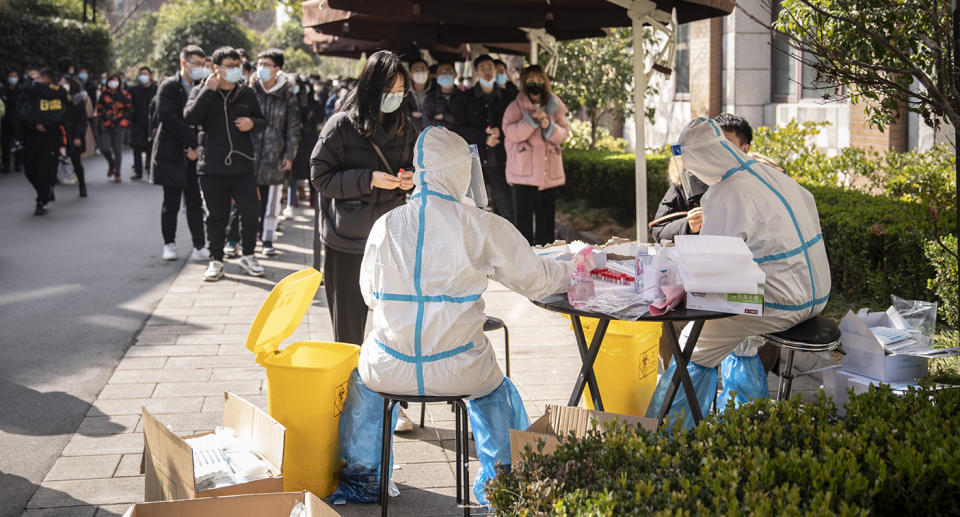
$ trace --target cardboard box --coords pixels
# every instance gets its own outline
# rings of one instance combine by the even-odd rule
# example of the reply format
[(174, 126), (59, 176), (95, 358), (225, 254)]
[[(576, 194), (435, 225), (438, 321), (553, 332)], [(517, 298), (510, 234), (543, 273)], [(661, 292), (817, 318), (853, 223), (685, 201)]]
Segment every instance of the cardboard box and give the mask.
[(566, 436), (571, 432), (579, 438), (585, 437), (592, 428), (591, 419), (597, 419), (597, 429), (603, 430), (605, 425), (615, 421), (631, 425), (640, 424), (647, 430), (656, 431), (657, 427), (657, 419), (637, 417), (573, 407), (547, 405), (545, 414), (533, 423), (524, 431), (511, 430), (511, 459), (513, 464), (517, 463), (526, 445), (530, 445), (535, 451), (540, 440), (544, 440), (543, 454), (551, 454), (556, 450), (561, 438)]
[(686, 291), (686, 308), (694, 309), (753, 316), (763, 316), (763, 286), (760, 286), (760, 294), (710, 293), (703, 293)]
[(134, 505), (125, 513), (123, 517), (291, 517), (291, 512), (299, 502), (304, 504), (304, 511), (299, 517), (332, 517), (340, 514), (308, 491), (298, 492), (231, 496), (159, 502), (142, 503)]
[(928, 376), (928, 358), (909, 355), (886, 355), (883, 345), (868, 327), (883, 326), (890, 327), (894, 326), (888, 314), (882, 312), (859, 314), (848, 311), (839, 324), (841, 332), (841, 343), (846, 354), (843, 358), (843, 369), (848, 372), (887, 383), (897, 383), (908, 382)]
[(223, 426), (232, 428), (238, 438), (254, 444), (255, 451), (270, 464), (272, 477), (209, 490), (197, 491), (195, 484), (193, 450), (184, 439), (203, 436), (211, 432), (181, 438), (155, 418), (146, 408), (142, 408), (145, 446), (141, 470), (145, 475), (144, 499), (148, 502), (157, 501), (202, 498), (246, 494), (283, 492), (283, 459), (286, 428), (267, 414), (249, 402), (232, 393), (225, 393)]

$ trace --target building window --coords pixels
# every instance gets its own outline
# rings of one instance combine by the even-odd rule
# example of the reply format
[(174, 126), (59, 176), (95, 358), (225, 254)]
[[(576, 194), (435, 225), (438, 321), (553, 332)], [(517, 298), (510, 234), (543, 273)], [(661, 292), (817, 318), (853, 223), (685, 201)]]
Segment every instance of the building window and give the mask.
[(675, 76), (675, 94), (676, 98), (684, 100), (689, 99), (690, 87), (689, 83), (690, 73), (690, 63), (689, 24), (681, 24), (677, 26), (676, 36), (677, 40), (675, 51), (675, 62), (674, 66)]
[[(798, 102), (802, 99), (822, 99), (826, 96), (833, 96), (834, 89), (816, 81), (816, 71), (812, 66), (804, 64), (797, 58), (797, 50), (792, 47), (783, 36), (774, 35), (771, 53), (771, 93), (773, 102)], [(783, 9), (780, 0), (772, 3), (772, 21), (776, 21)]]

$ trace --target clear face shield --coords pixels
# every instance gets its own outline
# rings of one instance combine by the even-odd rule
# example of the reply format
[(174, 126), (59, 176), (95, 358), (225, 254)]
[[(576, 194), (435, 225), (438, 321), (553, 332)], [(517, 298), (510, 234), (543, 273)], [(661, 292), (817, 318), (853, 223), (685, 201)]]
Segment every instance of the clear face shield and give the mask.
[(471, 144), (470, 146), (471, 160), (471, 181), (466, 196), (472, 200), (478, 208), (482, 208), (486, 207), (488, 202), (486, 188), (484, 179), (479, 151), (477, 145)]
[(671, 146), (671, 157), (674, 163), (676, 170), (680, 171), (679, 174), (682, 190), (688, 202), (698, 200), (706, 191), (708, 186), (697, 178), (687, 169), (683, 167), (682, 162), (680, 158), (682, 153), (681, 146), (678, 144)]

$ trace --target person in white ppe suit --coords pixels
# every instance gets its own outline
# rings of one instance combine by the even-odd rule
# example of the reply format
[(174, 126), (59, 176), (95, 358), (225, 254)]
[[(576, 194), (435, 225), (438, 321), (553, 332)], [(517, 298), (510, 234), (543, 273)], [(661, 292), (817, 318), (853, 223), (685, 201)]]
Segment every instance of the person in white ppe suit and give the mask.
[[(703, 215), (702, 235), (736, 236), (744, 240), (766, 276), (763, 315), (759, 317), (740, 315), (729, 318), (706, 321), (688, 366), (704, 416), (716, 391), (716, 367), (747, 337), (786, 330), (821, 313), (829, 297), (831, 284), (829, 266), (815, 201), (811, 193), (777, 169), (752, 159), (728, 140), (716, 122), (702, 117), (689, 122), (680, 135), (679, 145), (684, 167), (710, 187), (702, 199)], [(656, 416), (676, 367), (674, 362), (662, 375), (646, 416)], [(669, 415), (677, 417), (691, 414), (683, 389), (678, 391)], [(681, 345), (685, 342), (693, 324), (681, 333)], [(741, 394), (745, 399), (761, 394)], [(692, 425), (692, 419), (686, 418), (685, 425)]]
[(432, 126), (421, 132), (414, 149), (415, 189), (407, 204), (390, 211), (375, 223), (368, 238), (361, 267), (360, 284), (365, 301), (373, 311), (373, 328), (362, 345), (357, 371), (352, 375), (340, 427), (341, 453), (347, 465), (340, 471), (340, 484), (332, 499), (377, 502), (383, 399), (375, 392), (405, 395), (465, 395), (481, 468), (473, 489), (479, 503), (486, 503), (483, 483), (495, 475), (494, 464), (510, 464), (509, 429), (525, 429), (529, 422), (514, 384), (500, 371), (493, 349), (483, 331), (484, 303), (481, 297), (491, 278), (526, 297), (537, 299), (566, 290), (574, 264), (537, 256), (517, 229), (506, 219), (478, 208), (468, 195), (473, 172), (475, 197), (484, 197), (482, 175), (471, 149), (459, 135), (444, 128)]

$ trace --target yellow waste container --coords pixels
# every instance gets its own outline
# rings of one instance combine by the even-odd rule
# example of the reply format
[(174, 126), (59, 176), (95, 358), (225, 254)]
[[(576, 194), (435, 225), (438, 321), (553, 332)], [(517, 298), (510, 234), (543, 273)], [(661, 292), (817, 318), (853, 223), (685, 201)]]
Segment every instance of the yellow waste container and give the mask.
[[(636, 416), (644, 416), (657, 384), (658, 352), (662, 327), (660, 322), (635, 322), (614, 320), (609, 323), (595, 363), (594, 368), (605, 411), (615, 413)], [(590, 344), (599, 320), (592, 318), (581, 318), (587, 344)], [(594, 409), (588, 386), (585, 390), (585, 403), (587, 408)]]
[(312, 302), (321, 283), (322, 273), (311, 268), (291, 274), (275, 286), (259, 310), (247, 338), (247, 348), (256, 354), (256, 361), (266, 368), (269, 414), (287, 428), (283, 466), (285, 491), (309, 490), (319, 497), (328, 497), (337, 486), (336, 472), (340, 469), (338, 430), (339, 420), (346, 398), (349, 376), (358, 364), (360, 346), (331, 342), (299, 341), (280, 349), (281, 342), (293, 334)]

